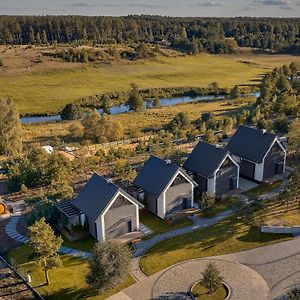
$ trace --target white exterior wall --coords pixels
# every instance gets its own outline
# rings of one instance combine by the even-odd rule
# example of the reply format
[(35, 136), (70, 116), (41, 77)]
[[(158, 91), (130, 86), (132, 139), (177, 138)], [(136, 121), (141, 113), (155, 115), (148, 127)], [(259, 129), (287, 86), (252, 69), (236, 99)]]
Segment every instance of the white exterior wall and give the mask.
[(258, 181), (263, 181), (264, 169), (264, 162), (260, 163), (255, 163), (255, 170), (254, 179)]
[(104, 228), (102, 227), (101, 216), (99, 216), (95, 223), (96, 225), (97, 230), (96, 235), (97, 235), (96, 237), (97, 241), (104, 241), (105, 239)]
[(209, 179), (207, 179), (207, 192), (213, 195), (215, 194), (215, 189), (216, 185), (215, 178), (216, 177)]

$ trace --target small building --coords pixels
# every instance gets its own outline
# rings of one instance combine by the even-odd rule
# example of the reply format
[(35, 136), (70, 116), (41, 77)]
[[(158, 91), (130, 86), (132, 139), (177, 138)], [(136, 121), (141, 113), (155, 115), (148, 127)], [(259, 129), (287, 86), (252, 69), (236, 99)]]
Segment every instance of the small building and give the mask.
[(231, 190), (238, 189), (239, 187), (239, 165), (233, 158), (228, 151), (220, 147), (200, 141), (188, 157), (183, 166), (193, 177), (193, 179), (198, 183), (198, 190), (200, 193), (207, 192), (214, 195), (219, 195), (224, 194)]
[(259, 182), (278, 174), (282, 174), (285, 172), (286, 158), (286, 151), (276, 134), (269, 133), (265, 130), (262, 130), (245, 126), (240, 126), (230, 140), (226, 147), (226, 148), (233, 156), (240, 166), (240, 176)]
[(62, 205), (58, 204), (58, 208), (63, 212), (68, 219), (68, 223), (74, 226), (80, 224), (87, 227), (90, 234), (99, 241), (104, 241), (120, 237), (128, 233), (140, 230), (139, 229), (139, 208), (144, 206), (122, 189), (111, 181), (106, 179), (100, 175), (94, 174), (71, 203), (74, 208), (72, 209), (69, 204), (64, 210), (64, 204)]
[(145, 205), (149, 211), (163, 219), (164, 218), (184, 209), (192, 208), (194, 204), (194, 189), (197, 185), (189, 175), (181, 168), (169, 160), (163, 160), (152, 155), (145, 163), (142, 169), (134, 180), (134, 185), (139, 189), (135, 196)]

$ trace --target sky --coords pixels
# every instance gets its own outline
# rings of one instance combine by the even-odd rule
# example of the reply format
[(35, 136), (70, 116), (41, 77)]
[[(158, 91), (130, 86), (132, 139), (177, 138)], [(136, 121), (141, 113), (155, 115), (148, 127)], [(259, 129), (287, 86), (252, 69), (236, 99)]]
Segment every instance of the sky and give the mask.
[(269, 17), (300, 17), (300, 0), (0, 0), (0, 15), (63, 15), (107, 15), (114, 16), (134, 14), (142, 14), (172, 16), (192, 16), (197, 17), (206, 16), (210, 17), (215, 16), (229, 17), (236, 16), (251, 16), (258, 17), (262, 16)]

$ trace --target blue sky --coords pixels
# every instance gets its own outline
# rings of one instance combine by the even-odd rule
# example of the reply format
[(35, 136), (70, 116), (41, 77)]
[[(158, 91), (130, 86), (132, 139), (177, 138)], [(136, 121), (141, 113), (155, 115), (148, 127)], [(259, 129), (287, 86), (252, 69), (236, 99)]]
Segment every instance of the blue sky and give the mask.
[(116, 16), (120, 15), (137, 14), (155, 14), (171, 16), (247, 16), (292, 17), (300, 17), (300, 0), (86, 0), (0, 0), (0, 14), (14, 14), (18, 15), (23, 14), (29, 15), (62, 14), (97, 15), (112, 15)]

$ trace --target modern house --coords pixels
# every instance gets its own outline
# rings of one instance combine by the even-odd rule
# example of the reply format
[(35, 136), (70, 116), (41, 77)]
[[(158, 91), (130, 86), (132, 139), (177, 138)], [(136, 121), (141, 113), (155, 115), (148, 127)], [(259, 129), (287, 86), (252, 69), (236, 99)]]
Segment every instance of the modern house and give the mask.
[(122, 189), (110, 180), (108, 180), (101, 176), (94, 174), (72, 202), (70, 200), (67, 205), (65, 201), (57, 205), (62, 213), (64, 213), (68, 220), (66, 226), (75, 226), (79, 224), (87, 227), (90, 234), (99, 241), (104, 241), (120, 237), (130, 232), (139, 231), (139, 208), (144, 206)]
[(233, 156), (240, 166), (240, 176), (259, 182), (278, 174), (282, 174), (285, 172), (286, 156), (286, 151), (282, 144), (276, 135), (271, 133), (266, 132), (266, 130), (261, 130), (254, 128), (244, 126), (240, 126), (230, 140), (226, 148)]
[(188, 157), (183, 166), (193, 177), (193, 179), (198, 183), (198, 190), (200, 193), (207, 192), (214, 195), (220, 195), (226, 193), (231, 190), (238, 189), (239, 187), (239, 165), (233, 158), (228, 151), (220, 147), (200, 141)]
[(142, 169), (134, 180), (133, 184), (138, 188), (136, 195), (139, 201), (145, 205), (149, 211), (163, 219), (164, 218), (182, 210), (193, 207), (194, 203), (194, 189), (197, 185), (189, 175), (180, 167), (168, 160), (163, 160), (152, 155), (145, 163)]

